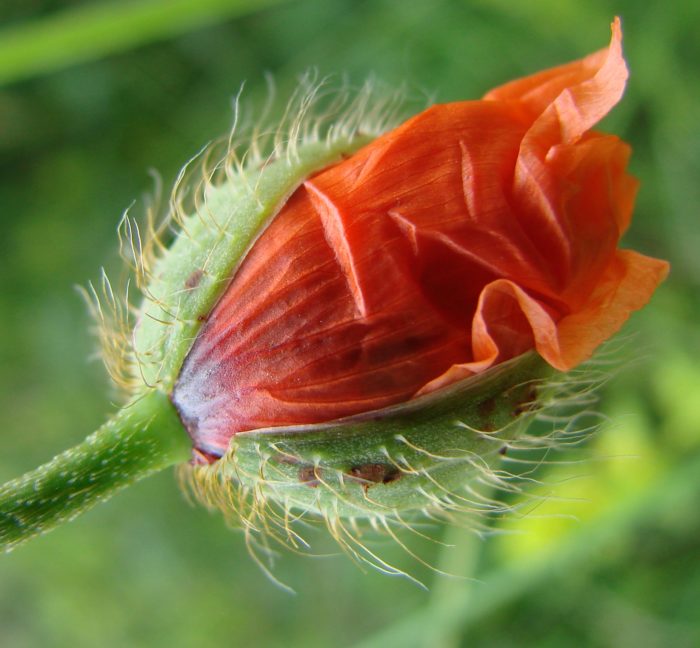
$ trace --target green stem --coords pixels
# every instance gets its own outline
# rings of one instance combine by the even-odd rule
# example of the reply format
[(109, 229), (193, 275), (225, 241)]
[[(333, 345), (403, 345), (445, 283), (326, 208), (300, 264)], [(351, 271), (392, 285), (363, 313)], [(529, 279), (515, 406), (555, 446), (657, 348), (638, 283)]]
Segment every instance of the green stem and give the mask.
[(106, 499), (115, 492), (155, 472), (189, 459), (191, 444), (168, 397), (161, 392), (153, 391), (119, 411), (115, 416), (81, 443), (57, 456), (49, 462), (0, 487), (0, 549), (8, 551), (23, 542), (77, 516), (97, 503)]

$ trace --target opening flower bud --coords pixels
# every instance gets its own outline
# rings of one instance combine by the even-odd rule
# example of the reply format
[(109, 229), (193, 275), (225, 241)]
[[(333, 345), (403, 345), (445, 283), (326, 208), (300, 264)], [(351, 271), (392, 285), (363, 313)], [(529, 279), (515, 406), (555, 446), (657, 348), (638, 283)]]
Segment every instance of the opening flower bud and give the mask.
[(195, 492), (204, 502), (247, 516), (247, 530), (254, 529), (269, 504), (282, 506), (281, 524), (286, 528), (289, 509), (317, 512), (334, 528), (340, 518), (368, 518), (381, 523), (406, 511), (447, 511), (486, 477), (498, 481), (492, 467), (551, 396), (550, 376), (576, 368), (621, 327), (631, 312), (643, 306), (669, 270), (666, 263), (617, 246), (631, 219), (637, 183), (626, 171), (631, 148), (617, 137), (592, 130), (622, 97), (628, 73), (622, 54), (620, 23), (613, 22), (610, 46), (585, 58), (497, 87), (479, 100), (436, 105), (388, 130), (362, 96), (335, 125), (325, 131), (308, 113), (310, 102), (302, 96), (300, 116), (273, 138), (268, 156), (255, 132), (251, 150), (242, 157), (235, 149), (204, 176), (204, 190), (195, 190), (192, 211), (181, 206), (187, 188), (175, 190), (169, 215), (180, 233), (166, 246), (152, 227), (144, 240), (128, 218), (124, 223), (144, 300), (133, 333), (121, 338), (110, 330), (103, 336), (113, 351), (112, 373), (131, 385), (133, 399), (169, 398), (187, 432), (193, 451), (188, 477)]
[[(235, 269), (216, 305), (207, 314), (175, 382), (172, 397), (201, 462), (215, 462), (235, 446), (233, 478), (261, 474), (259, 464), (265, 461), (278, 498), (298, 500), (299, 482), (316, 487), (326, 478), (339, 483), (325, 490), (333, 494), (348, 477), (373, 487), (373, 503), (382, 489), (399, 494), (399, 478), (413, 471), (396, 460), (415, 444), (425, 455), (441, 455), (445, 446), (466, 448), (482, 457), (495, 453), (494, 443), (464, 439), (465, 428), (487, 432), (509, 426), (519, 401), (534, 400), (524, 386), (543, 377), (543, 366), (528, 355), (519, 362), (508, 362), (533, 350), (553, 369), (568, 371), (584, 360), (646, 302), (667, 271), (667, 263), (616, 247), (631, 218), (637, 183), (625, 170), (631, 149), (621, 139), (591, 130), (621, 98), (627, 77), (618, 22), (614, 22), (611, 46), (582, 60), (495, 88), (481, 100), (435, 105), (341, 160), (307, 176), (279, 208)], [(386, 510), (425, 506), (415, 489), (433, 490), (430, 477), (413, 475), (408, 491), (392, 499)], [(245, 446), (254, 438), (259, 453), (241, 469)], [(366, 502), (350, 507), (352, 514), (376, 512)], [(310, 494), (302, 499), (307, 508), (321, 495)], [(281, 492), (286, 479), (292, 493)]]

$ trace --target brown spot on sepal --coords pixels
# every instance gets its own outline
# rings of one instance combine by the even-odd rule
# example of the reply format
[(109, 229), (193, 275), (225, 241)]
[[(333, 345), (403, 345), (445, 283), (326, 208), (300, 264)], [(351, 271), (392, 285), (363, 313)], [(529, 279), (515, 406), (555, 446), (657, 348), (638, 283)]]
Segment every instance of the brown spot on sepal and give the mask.
[(353, 479), (362, 482), (364, 488), (366, 489), (376, 484), (388, 484), (397, 480), (401, 477), (401, 471), (396, 467), (390, 464), (376, 463), (368, 463), (352, 467), (346, 474)]
[(487, 418), (493, 415), (496, 409), (496, 399), (493, 397), (484, 400), (480, 402), (477, 406), (477, 414), (481, 417)]
[(190, 290), (196, 288), (199, 284), (202, 278), (204, 273), (201, 269), (195, 269), (189, 276), (186, 280), (184, 285), (186, 289)]
[(532, 384), (528, 388), (524, 398), (514, 406), (512, 413), (513, 417), (517, 417), (528, 412), (535, 410), (538, 405), (538, 391), (536, 385)]
[(320, 481), (319, 477), (320, 469), (312, 465), (307, 465), (300, 468), (298, 472), (298, 478), (300, 482), (308, 486), (315, 488), (320, 485)]
[(271, 457), (272, 461), (279, 464), (297, 465), (302, 463), (302, 459), (294, 455), (289, 454), (282, 451), (279, 451)]
[(478, 425), (479, 429), (485, 432), (492, 432), (496, 430), (497, 426), (494, 421), (493, 417), (497, 409), (497, 403), (496, 398), (492, 397), (480, 402), (476, 407), (477, 414), (479, 418), (479, 422)]

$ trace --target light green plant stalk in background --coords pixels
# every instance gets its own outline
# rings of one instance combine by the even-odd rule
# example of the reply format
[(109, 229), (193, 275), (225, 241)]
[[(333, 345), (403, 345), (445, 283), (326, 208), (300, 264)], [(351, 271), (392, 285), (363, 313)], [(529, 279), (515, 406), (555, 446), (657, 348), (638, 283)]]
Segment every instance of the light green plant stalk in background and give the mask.
[(33, 76), (65, 67), (72, 64), (94, 60), (110, 54), (127, 50), (229, 18), (243, 15), (283, 1), (278, 0), (148, 0), (132, 0), (128, 2), (106, 2), (84, 5), (58, 12), (38, 20), (5, 28), (0, 33), (0, 85), (29, 78)]

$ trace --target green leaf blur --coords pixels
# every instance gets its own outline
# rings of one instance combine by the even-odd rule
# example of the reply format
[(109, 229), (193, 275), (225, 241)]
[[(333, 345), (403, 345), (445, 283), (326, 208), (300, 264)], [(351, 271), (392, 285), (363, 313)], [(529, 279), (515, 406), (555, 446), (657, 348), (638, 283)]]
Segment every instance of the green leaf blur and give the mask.
[[(315, 0), (281, 3), (177, 1), (178, 18), (155, 19), (147, 28), (128, 27), (135, 3), (109, 4), (114, 27), (129, 33), (100, 38), (85, 1), (11, 0), (0, 9), (0, 61), (14, 61), (0, 92), (0, 401), (1, 421), (0, 483), (78, 442), (114, 411), (108, 382), (94, 354), (88, 315), (73, 285), (99, 278), (99, 267), (119, 275), (115, 228), (121, 212), (154, 188), (148, 169), (158, 169), (167, 188), (186, 159), (230, 126), (232, 99), (243, 81), (252, 106), (265, 92), (264, 73), (273, 72), (282, 98), (301, 73), (315, 66), (321, 75), (343, 73), (358, 85), (370, 72), (391, 85), (406, 84), (410, 95), (442, 101), (473, 97), (512, 77), (577, 58), (606, 44), (613, 15), (621, 15), (631, 76), (626, 96), (603, 126), (633, 143), (633, 171), (642, 181), (629, 247), (672, 261), (672, 275), (646, 310), (635, 315), (625, 330), (622, 356), (629, 361), (601, 392), (601, 410), (609, 419), (584, 448), (549, 458), (558, 462), (540, 466), (530, 499), (523, 499), (522, 515), (493, 523), (502, 532), (484, 542), (470, 532), (434, 527), (430, 532), (449, 546), (421, 542), (420, 552), (441, 569), (471, 577), (457, 580), (433, 574), (388, 541), (378, 540), (382, 556), (420, 578), (429, 589), (362, 570), (344, 556), (281, 556), (274, 574), (299, 592), (293, 597), (270, 583), (248, 557), (241, 535), (226, 529), (221, 518), (187, 504), (170, 472), (144, 481), (76, 521), (0, 559), (0, 647), (46, 647), (371, 646), (690, 647), (700, 645), (700, 299), (700, 182), (700, 67), (700, 4), (686, 0), (668, 4), (620, 1), (400, 0)], [(70, 9), (72, 37), (44, 31)], [(338, 552), (320, 533), (313, 536), (318, 554)], [(9, 30), (25, 35), (14, 50)]]

